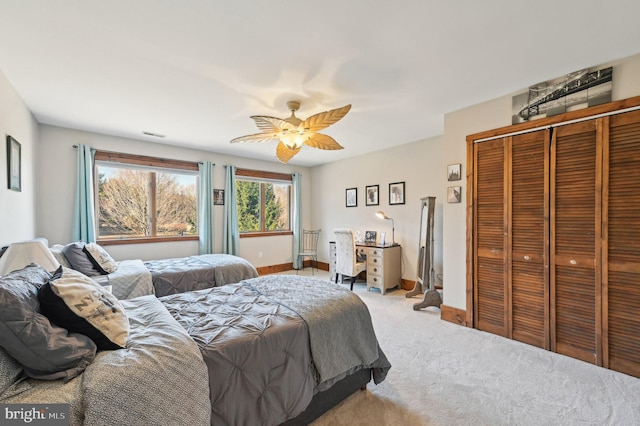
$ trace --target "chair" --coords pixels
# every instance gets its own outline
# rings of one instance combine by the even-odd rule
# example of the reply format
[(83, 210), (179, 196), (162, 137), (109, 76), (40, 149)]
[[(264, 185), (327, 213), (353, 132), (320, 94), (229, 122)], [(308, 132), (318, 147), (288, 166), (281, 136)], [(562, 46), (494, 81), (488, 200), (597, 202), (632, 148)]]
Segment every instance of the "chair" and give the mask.
[(366, 260), (359, 262), (357, 256), (354, 234), (351, 229), (334, 229), (336, 248), (336, 275), (335, 282), (338, 283), (338, 275), (351, 277), (351, 284), (350, 288), (352, 291), (357, 275), (366, 269)]
[[(302, 265), (301, 269), (304, 269), (304, 258), (307, 257), (311, 258), (312, 264), (312, 275), (314, 275), (313, 263), (315, 260), (316, 268), (317, 270), (317, 245), (320, 231), (320, 229), (316, 230), (303, 230), (303, 239), (302, 250), (298, 253), (298, 258), (302, 260)], [(299, 269), (295, 272), (298, 274)]]

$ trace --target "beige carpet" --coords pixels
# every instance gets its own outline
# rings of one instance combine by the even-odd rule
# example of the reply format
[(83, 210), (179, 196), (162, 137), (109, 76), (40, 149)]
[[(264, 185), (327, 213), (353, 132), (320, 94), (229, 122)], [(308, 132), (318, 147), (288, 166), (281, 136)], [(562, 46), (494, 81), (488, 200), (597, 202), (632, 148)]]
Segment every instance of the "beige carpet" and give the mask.
[(411, 305), (421, 299), (406, 299), (402, 290), (390, 291), (383, 297), (377, 289), (367, 293), (364, 284), (357, 283), (354, 290), (369, 307), (380, 344), (393, 366), (385, 382), (377, 386), (371, 383), (366, 391), (359, 391), (316, 421), (313, 426), (358, 425), (564, 425), (640, 425), (640, 379), (605, 369), (504, 338), (441, 321), (439, 311), (433, 308), (414, 312)]

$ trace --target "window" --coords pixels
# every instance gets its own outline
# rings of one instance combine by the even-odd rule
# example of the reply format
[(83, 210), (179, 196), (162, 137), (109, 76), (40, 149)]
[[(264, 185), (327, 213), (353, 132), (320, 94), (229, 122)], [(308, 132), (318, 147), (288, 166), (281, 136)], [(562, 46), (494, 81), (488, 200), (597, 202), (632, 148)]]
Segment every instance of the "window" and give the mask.
[(98, 151), (95, 155), (94, 177), (96, 200), (97, 232), (98, 240), (102, 243), (167, 241), (185, 239), (197, 239), (197, 207), (198, 163)]
[(291, 233), (290, 217), (291, 193), (291, 175), (242, 169), (237, 169), (236, 174), (236, 198), (238, 213), (238, 225), (241, 236), (253, 236)]

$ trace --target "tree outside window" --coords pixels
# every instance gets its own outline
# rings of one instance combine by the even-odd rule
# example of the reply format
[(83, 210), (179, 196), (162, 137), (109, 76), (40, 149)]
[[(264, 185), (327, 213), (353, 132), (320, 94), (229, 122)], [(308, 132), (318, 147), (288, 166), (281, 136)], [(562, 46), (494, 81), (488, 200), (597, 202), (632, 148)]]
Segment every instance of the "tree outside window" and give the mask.
[(291, 183), (286, 181), (282, 182), (236, 179), (236, 197), (238, 212), (238, 224), (240, 233), (265, 233), (283, 231), (290, 231), (290, 221), (289, 217), (291, 190)]
[(180, 238), (197, 236), (197, 194), (198, 174), (192, 170), (175, 170), (129, 164), (119, 157), (119, 161), (96, 161), (95, 167), (97, 194), (96, 210), (98, 226), (98, 239), (102, 242), (111, 240)]

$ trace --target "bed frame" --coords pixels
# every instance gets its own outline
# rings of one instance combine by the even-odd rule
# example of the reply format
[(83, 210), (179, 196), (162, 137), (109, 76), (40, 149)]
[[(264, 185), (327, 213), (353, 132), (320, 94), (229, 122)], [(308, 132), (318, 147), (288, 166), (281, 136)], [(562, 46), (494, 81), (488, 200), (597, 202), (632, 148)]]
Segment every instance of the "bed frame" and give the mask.
[(344, 378), (336, 383), (330, 388), (315, 395), (306, 410), (294, 418), (288, 420), (280, 425), (282, 426), (306, 426), (358, 390), (365, 390), (367, 383), (371, 380), (372, 372), (370, 368), (364, 368)]

